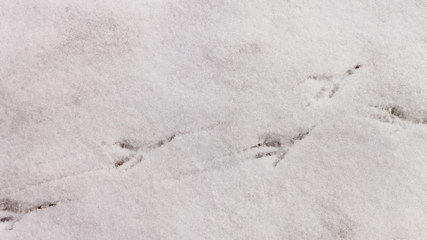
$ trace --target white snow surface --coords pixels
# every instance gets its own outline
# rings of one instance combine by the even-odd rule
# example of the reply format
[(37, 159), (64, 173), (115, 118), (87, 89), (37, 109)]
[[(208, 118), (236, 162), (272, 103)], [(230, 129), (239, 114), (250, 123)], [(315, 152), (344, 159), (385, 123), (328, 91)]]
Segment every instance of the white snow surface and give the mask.
[(373, 1), (369, 0), (214, 0), (93, 0), (1, 0), (0, 7), (0, 240), (117, 239), (258, 239), (427, 240), (427, 2), (420, 0)]

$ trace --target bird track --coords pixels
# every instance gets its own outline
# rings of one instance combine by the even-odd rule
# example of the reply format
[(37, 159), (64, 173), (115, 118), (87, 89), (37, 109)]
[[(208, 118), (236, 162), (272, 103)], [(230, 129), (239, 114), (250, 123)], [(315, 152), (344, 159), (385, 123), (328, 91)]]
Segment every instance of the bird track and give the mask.
[[(310, 133), (319, 123), (316, 123), (315, 125), (307, 130), (301, 130), (295, 135), (288, 137), (273, 133), (265, 133), (259, 137), (259, 143), (244, 150), (245, 151), (252, 149), (261, 150), (255, 154), (254, 159), (260, 159), (272, 156), (276, 159), (273, 164), (274, 168), (282, 161), (295, 144), (305, 139)], [(317, 91), (313, 97), (315, 101), (319, 101), (322, 99), (329, 99), (333, 98), (340, 88), (340, 82), (347, 78), (349, 76), (353, 74), (363, 66), (358, 64), (353, 67), (340, 74), (335, 74), (329, 75), (325, 74), (317, 75), (311, 75), (306, 78), (305, 82), (309, 84), (319, 81), (323, 83), (319, 91)], [(311, 105), (309, 102), (304, 108), (305, 109)]]
[(408, 126), (408, 124), (427, 124), (427, 117), (418, 117), (418, 118), (410, 115), (407, 110), (406, 110), (400, 106), (396, 105), (388, 104), (390, 105), (382, 106), (370, 106), (372, 107), (376, 110), (377, 110), (374, 114), (374, 119), (375, 119), (381, 122), (386, 123), (397, 124), (404, 128)]
[[(128, 153), (120, 157), (118, 161), (117, 159), (114, 164), (114, 168), (121, 168), (128, 169), (132, 168), (141, 162), (143, 158), (142, 154), (159, 148), (164, 146), (172, 141), (177, 137), (196, 133), (205, 131), (209, 131), (214, 129), (220, 126), (228, 124), (227, 122), (218, 122), (218, 123), (206, 126), (195, 130), (183, 131), (178, 131), (171, 134), (167, 136), (147, 144), (141, 144), (138, 140), (122, 139), (112, 145), (118, 147), (127, 151)], [(100, 168), (83, 171), (72, 174), (67, 175), (58, 177), (40, 182), (26, 185), (26, 186), (16, 190), (11, 194), (15, 194), (36, 187), (55, 182), (90, 174), (107, 171), (111, 171), (111, 167), (102, 167)]]
[(306, 130), (301, 130), (296, 134), (289, 137), (287, 136), (275, 133), (267, 133), (259, 137), (260, 140), (259, 143), (248, 148), (243, 150), (246, 151), (253, 149), (260, 150), (254, 155), (255, 159), (258, 159), (270, 156), (276, 157), (272, 167), (277, 167), (278, 164), (284, 159), (287, 154), (292, 148), (293, 146), (307, 137), (314, 128), (315, 126), (311, 128)]
[(120, 157), (120, 159), (115, 162), (114, 165), (115, 168), (119, 168), (123, 167), (127, 165), (127, 168), (132, 168), (138, 164), (143, 160), (143, 153), (149, 152), (154, 150), (160, 148), (176, 139), (178, 137), (193, 134), (200, 132), (212, 130), (219, 126), (229, 124), (225, 122), (221, 122), (214, 124), (195, 130), (184, 131), (180, 131), (174, 132), (166, 136), (147, 144), (142, 144), (138, 142), (140, 141), (128, 139), (121, 139), (114, 144), (117, 145), (121, 148), (126, 150), (129, 152), (127, 155)]
[(2, 198), (0, 201), (0, 223), (7, 224), (7, 230), (13, 230), (14, 224), (22, 219), (25, 215), (30, 213), (36, 211), (52, 207), (54, 207), (59, 203), (56, 201), (45, 201), (37, 203), (30, 203), (22, 201), (12, 199), (8, 198)]
[[(318, 101), (319, 100), (323, 98), (333, 98), (340, 88), (340, 82), (347, 78), (348, 76), (353, 75), (356, 71), (362, 67), (362, 65), (358, 64), (342, 73), (343, 74), (336, 74), (328, 75), (324, 74), (318, 75), (311, 75), (305, 79), (308, 80), (316, 81), (320, 81), (324, 83), (320, 90), (318, 91), (314, 97), (314, 99)], [(310, 104), (309, 103), (306, 107), (310, 106)]]

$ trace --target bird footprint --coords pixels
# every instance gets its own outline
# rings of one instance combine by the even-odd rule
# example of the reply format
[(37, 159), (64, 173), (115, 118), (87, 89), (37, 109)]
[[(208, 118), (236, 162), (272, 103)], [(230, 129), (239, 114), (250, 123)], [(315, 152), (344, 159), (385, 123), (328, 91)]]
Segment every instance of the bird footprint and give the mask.
[(45, 201), (37, 203), (30, 203), (8, 198), (0, 199), (0, 223), (5, 224), (7, 229), (12, 230), (15, 223), (21, 220), (23, 216), (31, 212), (47, 208), (56, 206), (58, 202), (53, 202)]
[[(319, 101), (323, 99), (328, 99), (333, 98), (340, 88), (340, 83), (346, 78), (354, 73), (354, 72), (362, 67), (362, 65), (357, 65), (340, 74), (333, 74), (329, 75), (325, 74), (319, 75), (312, 75), (306, 78), (308, 86), (316, 87), (320, 90), (315, 90), (314, 97), (314, 101)], [(308, 103), (305, 107), (309, 107), (312, 103)]]
[(280, 161), (284, 159), (286, 155), (295, 144), (303, 139), (308, 136), (310, 132), (313, 128), (304, 131), (303, 130), (299, 131), (298, 134), (289, 137), (275, 133), (268, 133), (260, 136), (260, 142), (256, 145), (252, 146), (247, 150), (256, 150), (255, 159), (258, 159), (271, 156), (275, 158), (273, 165), (275, 168), (279, 163)]

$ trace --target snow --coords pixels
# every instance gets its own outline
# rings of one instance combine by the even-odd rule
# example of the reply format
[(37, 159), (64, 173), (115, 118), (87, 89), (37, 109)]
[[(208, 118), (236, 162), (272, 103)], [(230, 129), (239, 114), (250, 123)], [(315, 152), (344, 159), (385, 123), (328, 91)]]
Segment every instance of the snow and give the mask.
[(353, 240), (378, 239), (427, 239), (427, 3), (415, 0), (368, 1), (308, 0), (290, 1), (268, 0), (227, 1), (183, 0), (69, 1), (3, 0), (0, 6), (0, 239), (341, 239)]

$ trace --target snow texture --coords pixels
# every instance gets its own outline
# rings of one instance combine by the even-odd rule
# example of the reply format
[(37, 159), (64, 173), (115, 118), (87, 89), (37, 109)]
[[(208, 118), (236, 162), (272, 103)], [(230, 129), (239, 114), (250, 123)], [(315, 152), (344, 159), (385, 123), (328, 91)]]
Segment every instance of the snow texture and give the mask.
[(385, 240), (427, 240), (427, 2), (422, 0), (373, 1), (369, 0), (214, 0), (102, 0), (1, 0), (0, 7), (0, 240), (137, 239), (194, 239)]

